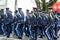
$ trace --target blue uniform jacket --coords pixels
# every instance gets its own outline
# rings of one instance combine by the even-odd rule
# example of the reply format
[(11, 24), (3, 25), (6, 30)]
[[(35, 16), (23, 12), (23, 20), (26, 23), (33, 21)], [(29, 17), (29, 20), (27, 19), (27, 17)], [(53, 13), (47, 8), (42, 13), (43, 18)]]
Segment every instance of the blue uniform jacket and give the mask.
[(7, 18), (5, 14), (4, 13), (0, 14), (2, 15), (2, 20), (3, 18), (2, 23), (6, 23), (7, 22)]
[(18, 19), (18, 17), (17, 12), (14, 16), (14, 18), (13, 23), (17, 23)]
[(59, 26), (60, 26), (60, 14), (55, 15), (58, 17), (55, 22), (56, 22), (56, 25)]
[(26, 22), (24, 22), (28, 25), (30, 25), (30, 15), (32, 14), (28, 13), (26, 17)]
[(41, 14), (42, 18), (41, 24), (45, 26), (48, 24), (48, 17), (44, 14), (43, 13)]
[(36, 16), (32, 16), (30, 19), (30, 24), (33, 26), (37, 26), (37, 20)]
[(40, 13), (37, 20), (38, 22), (38, 26), (41, 26), (42, 24), (41, 25), (42, 17)]
[(19, 23), (22, 24), (24, 24), (24, 14), (21, 10), (20, 15), (21, 16), (17, 15), (18, 19), (17, 17)]
[(36, 17), (37, 19), (39, 14), (37, 13), (39, 12), (34, 12), (34, 13)]
[(12, 23), (13, 21), (13, 19), (12, 12), (8, 10), (7, 12), (6, 10), (6, 13), (8, 17), (7, 16), (7, 21), (8, 23)]
[(50, 15), (49, 20), (50, 25), (55, 24), (55, 15), (52, 13), (48, 14)]

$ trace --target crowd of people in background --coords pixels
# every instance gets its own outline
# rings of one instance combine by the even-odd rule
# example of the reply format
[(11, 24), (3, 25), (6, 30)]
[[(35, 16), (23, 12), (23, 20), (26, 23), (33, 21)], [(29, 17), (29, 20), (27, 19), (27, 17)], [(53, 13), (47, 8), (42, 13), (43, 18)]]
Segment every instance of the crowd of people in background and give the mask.
[(25, 16), (24, 18), (24, 11), (23, 13), (22, 8), (17, 8), (19, 9), (14, 11), (14, 15), (13, 17), (11, 10), (10, 12), (9, 8), (6, 8), (6, 10), (4, 13), (4, 9), (1, 9), (0, 12), (0, 35), (7, 36), (5, 37), (9, 38), (13, 30), (14, 35), (16, 35), (19, 39), (23, 39), (22, 38), (24, 34), (23, 34), (24, 32), (26, 36), (31, 38), (29, 39), (32, 40), (37, 40), (38, 36), (40, 37), (38, 38), (42, 38), (46, 36), (47, 38), (47, 40), (57, 40), (57, 39), (59, 36), (57, 34), (60, 29), (60, 13), (58, 12), (57, 11), (57, 10), (53, 12), (50, 11), (48, 12), (47, 13), (41, 10), (37, 11), (37, 8), (33, 8), (33, 11), (29, 12), (28, 8), (26, 11), (26, 20), (24, 21)]

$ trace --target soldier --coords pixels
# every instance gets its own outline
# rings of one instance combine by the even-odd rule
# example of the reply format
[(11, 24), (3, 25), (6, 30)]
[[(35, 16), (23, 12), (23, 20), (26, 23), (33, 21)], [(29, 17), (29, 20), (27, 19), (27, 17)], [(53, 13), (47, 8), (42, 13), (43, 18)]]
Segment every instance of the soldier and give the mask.
[(29, 30), (30, 22), (30, 18), (31, 12), (30, 14), (29, 10), (26, 10), (26, 14), (27, 14), (26, 18), (25, 27), (25, 32), (27, 37), (29, 37)]
[(4, 9), (1, 9), (2, 17), (2, 27), (1, 27), (4, 37), (6, 34), (6, 26), (5, 25), (7, 21), (6, 19), (7, 19), (6, 15), (4, 13)]
[(43, 38), (42, 26), (41, 22), (42, 20), (42, 15), (41, 17), (42, 11), (37, 12), (39, 13), (39, 16), (37, 22), (38, 20), (38, 24), (39, 30), (38, 29), (39, 34), (39, 38)]
[(43, 36), (45, 36), (45, 30), (48, 23), (48, 19), (45, 13), (44, 12), (43, 10), (41, 15), (42, 17), (41, 25), (42, 23), (42, 28)]
[(55, 25), (56, 23), (55, 28), (57, 38), (59, 36), (57, 35), (59, 30), (60, 30), (60, 24), (59, 26), (60, 22), (60, 13), (56, 11), (55, 10), (56, 15), (55, 13)]
[(31, 24), (30, 22), (31, 26), (29, 28), (30, 36), (31, 40), (37, 40), (37, 33), (38, 35), (37, 28), (38, 30), (37, 24), (37, 20), (35, 15), (33, 11), (32, 10), (30, 20)]
[(48, 18), (48, 24), (45, 30), (46, 35), (48, 40), (51, 40), (51, 35), (47, 33), (51, 33), (49, 32), (50, 30), (48, 32), (49, 27), (50, 29), (49, 24), (49, 14), (46, 14)]
[(13, 25), (13, 29), (14, 35), (17, 35), (15, 28), (16, 28), (17, 22), (17, 15), (18, 11), (16, 9), (14, 12), (14, 16)]
[(7, 20), (6, 29), (7, 27), (6, 32), (7, 32), (6, 35), (8, 38), (10, 37), (10, 33), (12, 33), (12, 25), (13, 19), (12, 12), (8, 9), (10, 8), (6, 8), (6, 12)]
[(57, 38), (55, 30), (55, 16), (53, 12), (52, 12), (48, 15), (50, 16), (49, 19), (51, 27), (50, 26), (51, 31), (51, 35), (52, 39), (58, 40), (57, 39)]
[(0, 36), (2, 33), (1, 27), (2, 25), (2, 14), (0, 9)]
[(49, 12), (49, 24), (45, 32), (46, 32), (46, 34), (48, 38), (48, 40), (54, 40), (52, 39), (56, 38), (55, 32), (54, 27), (55, 29), (55, 17), (53, 13), (51, 12)]
[(16, 28), (16, 32), (19, 39), (22, 39), (23, 35), (23, 31), (24, 23), (24, 14), (22, 10), (22, 8), (18, 8), (18, 17), (17, 15), (18, 19), (18, 20)]

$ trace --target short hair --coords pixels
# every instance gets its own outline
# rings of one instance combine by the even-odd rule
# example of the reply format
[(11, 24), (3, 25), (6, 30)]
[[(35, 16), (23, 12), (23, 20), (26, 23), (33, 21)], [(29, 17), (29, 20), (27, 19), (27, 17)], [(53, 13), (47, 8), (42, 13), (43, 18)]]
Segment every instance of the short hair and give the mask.
[(7, 11), (9, 8), (6, 8)]

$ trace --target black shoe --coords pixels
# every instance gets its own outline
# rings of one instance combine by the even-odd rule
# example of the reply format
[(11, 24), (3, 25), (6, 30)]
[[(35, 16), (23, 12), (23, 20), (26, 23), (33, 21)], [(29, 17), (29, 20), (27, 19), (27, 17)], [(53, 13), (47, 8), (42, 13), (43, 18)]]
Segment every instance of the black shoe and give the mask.
[(28, 37), (29, 37), (29, 35), (25, 35)]
[(22, 39), (22, 37), (17, 37), (20, 39)]
[(6, 37), (9, 38), (9, 36)]
[(52, 38), (55, 40), (57, 40), (57, 38)]

